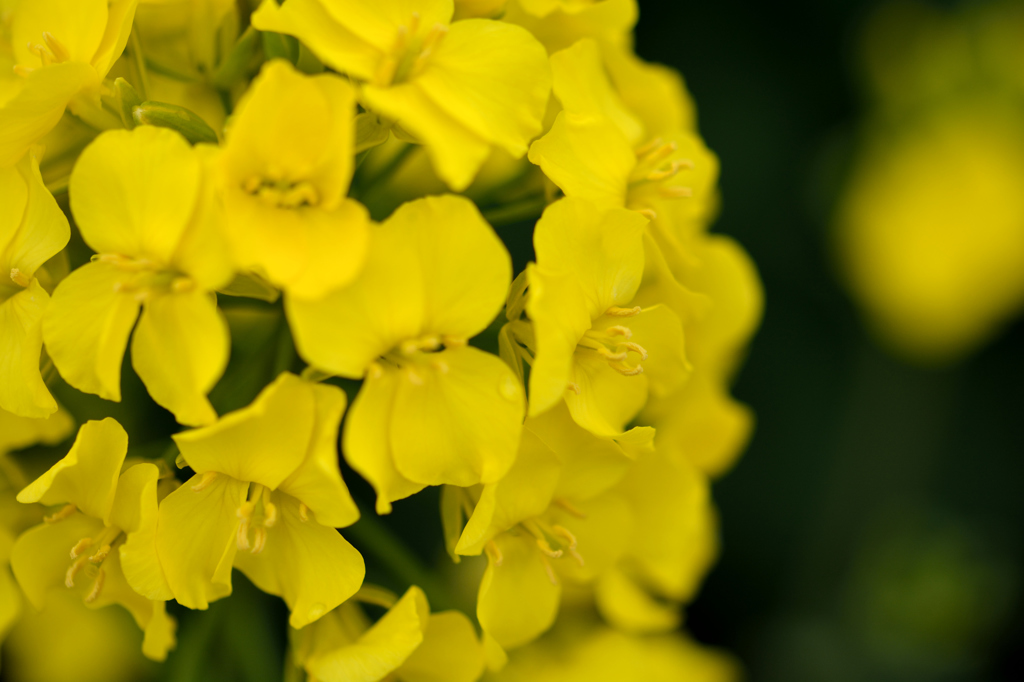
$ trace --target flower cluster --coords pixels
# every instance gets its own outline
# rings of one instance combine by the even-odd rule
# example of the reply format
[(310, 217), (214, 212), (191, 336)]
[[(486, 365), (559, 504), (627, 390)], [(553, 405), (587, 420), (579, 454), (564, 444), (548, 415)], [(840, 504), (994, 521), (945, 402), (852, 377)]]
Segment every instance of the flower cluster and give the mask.
[[(17, 0), (0, 4), (0, 269), (7, 283), (0, 285), (0, 634), (17, 621), (21, 592), (39, 609), (56, 590), (75, 592), (88, 607), (120, 604), (142, 629), (144, 655), (162, 661), (176, 644), (175, 610), (200, 609), (231, 594), (234, 569), (290, 609), (289, 665), (311, 680), (476, 680), (488, 668), (500, 679), (530, 679), (536, 664), (563, 679), (623, 679), (616, 671), (647, 664), (670, 679), (728, 680), (732, 664), (673, 633), (717, 551), (717, 528), (708, 482), (729, 468), (749, 437), (753, 415), (729, 395), (729, 384), (761, 314), (760, 280), (741, 246), (707, 229), (717, 210), (717, 160), (697, 134), (694, 110), (680, 76), (631, 52), (635, 0), (264, 0), (257, 6), (226, 0)], [(340, 531), (428, 489), (438, 490), (451, 590), (475, 592), (475, 610), (430, 612), (438, 577), (399, 594), (363, 580), (368, 566), (387, 559)], [(148, 396), (177, 423), (140, 444), (123, 416), (146, 413), (148, 398), (127, 392), (117, 419), (74, 407), (81, 393), (121, 403), (125, 355)], [(82, 421), (67, 453), (55, 463), (12, 451), (69, 438)], [(342, 477), (342, 464), (371, 484), (370, 508), (357, 503)], [(552, 641), (576, 653), (552, 660)]]

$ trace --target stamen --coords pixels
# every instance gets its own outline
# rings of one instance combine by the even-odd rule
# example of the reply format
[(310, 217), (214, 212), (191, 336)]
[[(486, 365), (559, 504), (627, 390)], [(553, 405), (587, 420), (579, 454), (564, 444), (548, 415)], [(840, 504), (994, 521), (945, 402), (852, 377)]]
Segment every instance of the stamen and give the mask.
[(70, 551), (70, 559), (76, 559), (83, 554), (85, 550), (92, 546), (93, 542), (91, 538), (81, 538)]
[(239, 551), (246, 551), (250, 549), (250, 545), (248, 537), (249, 523), (248, 518), (243, 518), (238, 529), (236, 539), (236, 545)]
[(573, 391), (576, 395), (581, 395), (581, 389), (579, 385), (573, 382), (568, 382), (567, 386), (567, 390)]
[(58, 522), (67, 518), (74, 514), (77, 509), (74, 504), (67, 504), (59, 511), (51, 515), (43, 517), (44, 523), (51, 524)]
[(657, 217), (657, 213), (653, 209), (647, 208), (636, 211), (640, 214), (646, 218), (651, 221), (655, 220)]
[(587, 517), (586, 513), (580, 510), (569, 502), (569, 501), (562, 498), (554, 499), (554, 504), (555, 504), (563, 509), (573, 516), (580, 519), (586, 519)]
[(267, 539), (267, 529), (263, 526), (257, 526), (254, 531), (254, 542), (251, 551), (252, 554), (257, 554), (263, 551), (265, 547)]
[(638, 158), (642, 162), (650, 166), (654, 165), (670, 156), (678, 149), (678, 145), (674, 142), (667, 142), (651, 150), (646, 152), (642, 155), (638, 154)]
[(101, 568), (97, 574), (91, 590), (84, 600), (86, 604), (95, 602), (99, 596), (105, 584), (105, 571)]
[(242, 187), (243, 191), (249, 194), (255, 194), (259, 189), (263, 183), (263, 180), (258, 176), (252, 176), (243, 182)]
[(635, 376), (643, 373), (643, 367), (639, 365), (635, 367), (631, 367), (620, 362), (615, 363), (609, 363), (609, 366), (625, 376)]
[(309, 510), (308, 506), (304, 503), (300, 503), (299, 508), (299, 516), (301, 521), (305, 522), (309, 520)]
[(625, 347), (629, 350), (640, 355), (642, 361), (646, 361), (648, 358), (648, 352), (641, 346), (633, 342), (626, 342), (621, 345)]
[(628, 357), (628, 351), (614, 352), (610, 351), (607, 347), (601, 346), (596, 349), (599, 355), (610, 361), (625, 361)]
[(494, 565), (500, 567), (503, 563), (503, 554), (494, 540), (490, 540), (485, 547), (485, 550), (494, 563)]
[(558, 586), (558, 581), (557, 576), (548, 558), (542, 555), (541, 559), (548, 577), (552, 585)]
[[(632, 317), (638, 315), (642, 312), (642, 308), (639, 305), (631, 308), (623, 308), (615, 306), (611, 306), (605, 313), (605, 315), (617, 317)], [(613, 327), (608, 329), (608, 331), (614, 333), (612, 329), (627, 329), (624, 327)], [(626, 338), (630, 338), (628, 334)]]
[(645, 144), (635, 150), (635, 153), (638, 158), (642, 157), (646, 155), (663, 144), (663, 140), (661, 137), (657, 137)]
[(563, 550), (553, 550), (547, 540), (543, 538), (537, 538), (536, 543), (542, 554), (548, 557), (555, 559), (561, 558), (563, 554)]
[(94, 564), (101, 564), (107, 557), (111, 549), (111, 544), (104, 544), (102, 547), (89, 557), (89, 561)]
[(65, 578), (65, 584), (68, 589), (73, 588), (74, 586), (75, 577), (88, 562), (89, 561), (88, 557), (83, 555), (78, 557), (67, 570)]
[(377, 362), (371, 362), (367, 369), (367, 378), (372, 379), (376, 379), (380, 378), (383, 374), (384, 370), (382, 366)]
[(171, 284), (171, 291), (175, 293), (184, 293), (193, 290), (195, 287), (195, 283), (190, 277), (176, 277)]
[(265, 512), (264, 525), (268, 528), (273, 527), (276, 523), (278, 519), (278, 514), (277, 507), (273, 503), (267, 502), (264, 506)]
[(31, 279), (23, 273), (21, 272), (19, 268), (12, 268), (10, 272), (10, 279), (16, 284), (24, 288), (28, 288), (31, 283)]
[(443, 374), (449, 373), (449, 366), (444, 360), (436, 359), (431, 362), (431, 366), (438, 371)]
[(657, 190), (662, 197), (671, 199), (682, 198), (689, 198), (693, 196), (692, 188), (680, 186), (671, 186), (669, 187), (661, 187)]
[(52, 33), (43, 31), (42, 35), (45, 45), (49, 50), (56, 62), (61, 63), (69, 61), (71, 57), (67, 49)]
[(24, 78), (30, 74), (36, 69), (19, 64), (12, 67), (12, 70), (16, 76)]
[(421, 386), (425, 383), (422, 377), (411, 367), (406, 367), (406, 376), (410, 383), (417, 386)]
[(202, 473), (200, 482), (190, 487), (193, 492), (200, 492), (210, 485), (218, 475), (218, 472), (212, 471)]
[(455, 349), (465, 347), (468, 343), (468, 339), (463, 337), (450, 336), (446, 335), (442, 337), (443, 343), (447, 349)]

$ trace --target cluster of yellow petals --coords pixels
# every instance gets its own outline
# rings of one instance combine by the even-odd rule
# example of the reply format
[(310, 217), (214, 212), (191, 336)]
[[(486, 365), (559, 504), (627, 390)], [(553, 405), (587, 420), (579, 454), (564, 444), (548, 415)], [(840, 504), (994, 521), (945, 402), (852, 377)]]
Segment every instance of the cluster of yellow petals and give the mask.
[[(36, 609), (69, 589), (88, 606), (122, 605), (144, 632), (143, 654), (162, 661), (176, 645), (176, 625), (166, 602), (197, 610), (231, 594), (234, 569), (289, 608), (289, 663), (314, 681), (474, 682), (487, 670), (498, 679), (624, 679), (641, 665), (669, 679), (732, 680), (737, 673), (730, 660), (678, 634), (681, 607), (693, 597), (717, 553), (718, 533), (708, 482), (729, 468), (750, 435), (753, 415), (730, 396), (729, 385), (761, 314), (761, 289), (754, 265), (734, 241), (707, 231), (717, 208), (717, 162), (696, 131), (692, 103), (678, 74), (633, 55), (630, 34), (638, 13), (635, 0), (265, 0), (248, 15), (227, 0), (3, 0), (0, 8), (0, 416), (0, 638), (20, 619), (21, 591)], [(378, 555), (362, 555), (339, 531), (358, 522), (361, 511), (342, 478), (341, 460), (373, 486), (379, 516), (428, 487), (441, 486), (441, 522), (458, 584), (476, 586), (476, 612), (430, 612), (431, 585), (410, 585), (402, 595), (363, 581)], [(165, 459), (149, 459), (114, 418), (84, 421), (63, 458), (25, 466), (8, 452), (69, 439), (75, 419), (54, 399), (77, 391), (120, 403), (125, 356), (151, 399), (179, 424)], [(265, 349), (235, 358), (238, 319), (253, 310), (280, 318), (285, 363)], [(532, 224), (533, 261), (516, 273), (501, 218)], [(215, 388), (240, 392), (236, 366), (248, 385), (276, 367), (233, 411), (218, 412)]]

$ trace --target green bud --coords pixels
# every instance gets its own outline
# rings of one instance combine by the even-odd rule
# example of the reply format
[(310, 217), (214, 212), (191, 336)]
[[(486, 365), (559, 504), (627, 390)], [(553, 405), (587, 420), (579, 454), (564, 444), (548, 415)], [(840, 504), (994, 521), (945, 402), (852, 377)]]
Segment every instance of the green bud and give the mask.
[(201, 117), (186, 108), (166, 103), (149, 101), (132, 108), (132, 117), (136, 125), (151, 125), (168, 128), (177, 131), (193, 144), (203, 142), (216, 144), (218, 140), (216, 133)]
[(132, 110), (143, 103), (142, 98), (132, 85), (123, 78), (118, 77), (114, 83), (114, 94), (115, 92), (114, 104), (120, 115), (123, 125), (130, 130), (134, 128), (136, 124), (132, 116)]
[(262, 32), (262, 42), (264, 54), (267, 61), (278, 58), (287, 60), (294, 65), (298, 58), (298, 41), (293, 37), (278, 33), (270, 32)]
[(260, 41), (260, 32), (250, 25), (238, 39), (227, 55), (212, 74), (211, 81), (218, 88), (227, 90), (236, 84), (242, 81), (247, 74)]

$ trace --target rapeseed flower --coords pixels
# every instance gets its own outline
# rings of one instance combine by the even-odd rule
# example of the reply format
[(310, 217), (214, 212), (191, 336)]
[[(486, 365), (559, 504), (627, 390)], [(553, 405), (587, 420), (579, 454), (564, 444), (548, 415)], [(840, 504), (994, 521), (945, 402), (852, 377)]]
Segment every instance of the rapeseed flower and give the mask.
[(197, 425), (213, 422), (217, 417), (206, 396), (226, 366), (229, 346), (227, 326), (211, 292), (230, 281), (233, 273), (208, 180), (208, 151), (190, 147), (184, 138), (167, 129), (142, 126), (132, 131), (112, 131), (102, 135), (83, 152), (70, 180), (71, 209), (84, 240), (97, 254), (91, 262), (74, 271), (58, 285), (42, 328), (47, 349), (62, 377), (74, 387), (110, 400), (120, 401), (120, 367), (130, 332), (139, 317), (132, 343), (132, 363), (154, 400), (174, 413), (180, 424)]
[(255, 28), (297, 36), (325, 63), (359, 84), (359, 100), (366, 108), (394, 122), (396, 135), (424, 143), (440, 176), (457, 192), (467, 187), (494, 145), (518, 157), (526, 153), (529, 141), (539, 133), (550, 88), (550, 74), (542, 46), (523, 28), (482, 18), (453, 21), (453, 0), (383, 0), (377, 3), (366, 0), (292, 0), (279, 7), (274, 0), (265, 0), (252, 18)]
[(409, 496), (429, 485), (450, 484), (464, 486), (498, 481), (514, 462), (524, 408), (522, 387), (501, 359), (466, 344), (499, 313), (511, 276), (511, 261), (502, 243), (469, 201), (450, 195), (407, 202), (374, 231), (364, 271), (353, 284), (314, 301), (289, 296), (286, 305), (299, 353), (315, 367), (329, 373), (365, 381), (350, 411), (343, 436), (343, 449), (348, 463), (375, 486), (378, 513), (390, 511), (392, 501)]
[(40, 524), (22, 534), (11, 549), (11, 565), (16, 579), (31, 603), (41, 610), (51, 589), (76, 589), (88, 606), (95, 608), (117, 603), (127, 609), (144, 632), (143, 651), (151, 659), (162, 660), (174, 645), (175, 620), (166, 614), (164, 600), (144, 597), (139, 591), (152, 581), (151, 569), (155, 547), (159, 469), (149, 462), (125, 466), (129, 437), (115, 420), (109, 418), (83, 424), (71, 449), (66, 456), (17, 495), (18, 502), (60, 506)]
[(46, 261), (63, 249), (69, 240), (70, 230), (67, 220), (43, 183), (36, 155), (29, 152), (14, 167), (0, 168), (0, 294), (0, 393), (0, 408), (24, 417), (45, 417), (57, 411), (57, 405), (46, 386), (40, 371), (43, 315), (50, 302), (50, 295), (39, 279), (53, 286), (42, 267)]
[(197, 474), (168, 496), (160, 505), (157, 547), (165, 581), (153, 593), (170, 595), (189, 608), (205, 609), (210, 602), (231, 594), (231, 566), (235, 566), (264, 591), (281, 596), (291, 609), (290, 625), (298, 629), (314, 621), (353, 595), (362, 582), (364, 571), (363, 557), (334, 529), (353, 524), (359, 515), (338, 470), (336, 445), (338, 424), (346, 403), (344, 394), (337, 387), (310, 384), (286, 372), (265, 388), (251, 405), (221, 418), (214, 424), (174, 436), (184, 462)]

